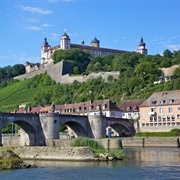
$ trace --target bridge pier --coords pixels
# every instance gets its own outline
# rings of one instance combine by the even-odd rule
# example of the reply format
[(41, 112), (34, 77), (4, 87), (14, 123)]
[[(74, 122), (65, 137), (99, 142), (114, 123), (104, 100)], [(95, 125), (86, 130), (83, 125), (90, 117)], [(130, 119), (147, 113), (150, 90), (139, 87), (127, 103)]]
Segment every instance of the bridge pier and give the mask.
[(92, 138), (97, 138), (95, 139), (101, 138), (105, 138), (106, 136), (106, 116), (105, 116), (100, 113), (101, 114), (95, 115), (89, 115), (88, 118), (91, 129), (92, 134), (89, 136)]
[(40, 121), (41, 123), (45, 138), (45, 140), (59, 139), (59, 114), (55, 113), (51, 112), (53, 113), (45, 113), (39, 114)]

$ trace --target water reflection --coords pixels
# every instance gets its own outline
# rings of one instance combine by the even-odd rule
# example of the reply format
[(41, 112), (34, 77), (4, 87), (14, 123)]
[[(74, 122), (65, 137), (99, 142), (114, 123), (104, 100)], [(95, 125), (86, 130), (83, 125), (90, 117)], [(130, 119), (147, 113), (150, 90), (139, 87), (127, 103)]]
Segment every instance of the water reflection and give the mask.
[(81, 161), (55, 161), (35, 160), (26, 160), (25, 162), (39, 166), (43, 166), (62, 167), (92, 167), (96, 166), (109, 167), (113, 167), (124, 166), (134, 164), (146, 166), (172, 166), (170, 165), (176, 166), (180, 166), (180, 153), (179, 148), (153, 148), (147, 147), (149, 148), (126, 148), (124, 149), (125, 155), (125, 159), (122, 161), (117, 161), (101, 162), (103, 161), (97, 162), (91, 161), (87, 162)]
[(58, 161), (26, 161), (26, 162), (37, 165), (37, 168), (17, 170), (4, 171), (0, 171), (0, 179), (3, 180), (11, 179), (15, 180), (24, 179), (32, 179), (37, 180), (41, 179), (45, 180), (54, 179), (63, 179), (82, 180), (97, 180), (101, 179), (114, 180), (133, 180), (168, 180), (174, 180), (179, 179), (180, 169), (180, 149), (176, 148), (151, 148), (125, 148), (125, 160), (121, 161), (105, 162), (80, 162)]
[(178, 148), (152, 148), (149, 147), (145, 148), (126, 148), (125, 151), (125, 155), (126, 161), (134, 161), (142, 163), (145, 165), (151, 166), (158, 165), (162, 165), (164, 166), (173, 164), (175, 167), (176, 165), (179, 166), (180, 164), (180, 149)]

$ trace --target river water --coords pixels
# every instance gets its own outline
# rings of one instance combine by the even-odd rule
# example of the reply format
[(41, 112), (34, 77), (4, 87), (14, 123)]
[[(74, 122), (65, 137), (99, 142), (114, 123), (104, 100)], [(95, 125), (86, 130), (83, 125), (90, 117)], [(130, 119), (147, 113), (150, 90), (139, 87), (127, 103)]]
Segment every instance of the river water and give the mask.
[(37, 168), (14, 170), (0, 171), (0, 180), (10, 180), (8, 179), (17, 180), (22, 180), (26, 179), (31, 180), (77, 180), (114, 180), (130, 180), (157, 180), (155, 179), (164, 180), (180, 180), (180, 148), (124, 148), (125, 156), (125, 160), (121, 161), (109, 162), (72, 162), (50, 161), (25, 161), (32, 164), (36, 164), (38, 166)]

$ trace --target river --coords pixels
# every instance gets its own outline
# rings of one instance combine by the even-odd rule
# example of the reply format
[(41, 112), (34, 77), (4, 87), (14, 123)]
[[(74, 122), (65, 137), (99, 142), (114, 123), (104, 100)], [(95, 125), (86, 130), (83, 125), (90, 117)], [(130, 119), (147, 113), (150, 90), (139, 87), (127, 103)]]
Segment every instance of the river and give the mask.
[(180, 148), (151, 148), (124, 148), (125, 156), (125, 160), (121, 161), (109, 162), (72, 162), (50, 161), (25, 161), (27, 162), (35, 164), (38, 166), (37, 168), (14, 170), (0, 171), (0, 180), (10, 180), (8, 179), (16, 180), (51, 180), (97, 180), (119, 180), (123, 179), (128, 180), (157, 180), (173, 180), (180, 179)]

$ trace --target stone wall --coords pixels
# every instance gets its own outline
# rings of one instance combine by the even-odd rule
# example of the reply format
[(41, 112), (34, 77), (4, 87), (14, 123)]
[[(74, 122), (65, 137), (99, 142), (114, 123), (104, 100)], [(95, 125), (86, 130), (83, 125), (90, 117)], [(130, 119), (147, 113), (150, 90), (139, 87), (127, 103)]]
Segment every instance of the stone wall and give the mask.
[[(97, 141), (101, 144), (107, 149), (121, 149), (121, 143), (123, 147), (180, 147), (180, 137), (126, 137), (124, 138), (112, 138), (94, 139)], [(70, 147), (70, 145), (72, 141), (72, 139), (59, 139), (55, 140), (46, 140), (46, 145), (49, 147), (53, 147), (51, 146), (62, 148), (66, 147)], [(12, 136), (8, 137), (3, 137), (2, 140), (3, 146), (22, 146), (25, 145), (21, 143), (21, 141), (20, 137), (15, 136)]]
[(43, 74), (46, 73), (48, 68), (44, 68), (46, 69), (43, 69), (32, 72), (18, 76), (14, 77), (14, 79), (21, 80), (29, 79), (37, 75)]
[(158, 127), (152, 126), (153, 127), (148, 126), (150, 127), (140, 127), (140, 132), (169, 132), (173, 129), (177, 128), (177, 130), (180, 126), (160, 126), (162, 127), (156, 126)]
[(84, 82), (88, 79), (93, 79), (101, 76), (104, 80), (105, 78), (105, 82), (107, 82), (108, 77), (111, 76), (115, 79), (117, 79), (118, 78), (120, 74), (119, 71), (107, 72), (105, 72), (93, 73), (86, 76), (87, 75), (80, 75), (70, 76), (69, 74), (73, 73), (72, 72), (72, 70), (71, 63), (70, 63), (66, 61), (61, 61), (55, 64), (52, 63), (47, 67), (46, 68), (35, 71), (18, 76), (14, 77), (14, 79), (22, 80), (29, 79), (37, 75), (43, 74), (47, 72), (53, 80), (55, 80), (58, 84), (58, 82), (63, 83), (73, 83), (75, 80), (82, 83), (83, 82)]
[(81, 161), (94, 160), (94, 154), (92, 150), (90, 148), (86, 147), (63, 147), (65, 148), (57, 147), (43, 146), (39, 147), (31, 146), (23, 146), (25, 147), (21, 147), (13, 148), (13, 150), (20, 158), (25, 159), (44, 160), (62, 160)]

